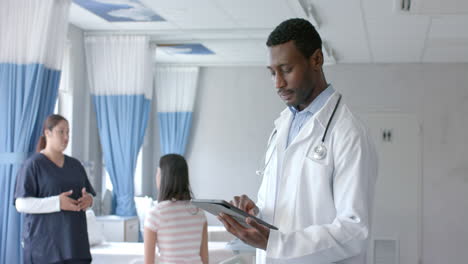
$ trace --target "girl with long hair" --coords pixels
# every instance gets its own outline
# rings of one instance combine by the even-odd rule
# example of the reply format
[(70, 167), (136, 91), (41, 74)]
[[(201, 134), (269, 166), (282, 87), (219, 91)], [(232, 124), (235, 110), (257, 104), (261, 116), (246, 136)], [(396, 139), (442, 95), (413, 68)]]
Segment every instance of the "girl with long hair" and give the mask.
[(175, 263), (199, 263), (208, 264), (208, 245), (207, 222), (205, 214), (200, 210), (191, 204), (190, 201), (193, 195), (190, 188), (188, 167), (184, 157), (176, 154), (169, 154), (161, 157), (158, 170), (156, 177), (156, 183), (159, 191), (158, 196), (158, 203), (147, 215), (145, 222), (144, 236), (145, 252), (145, 264), (155, 264), (155, 248), (158, 247), (159, 251), (158, 263), (164, 264)]

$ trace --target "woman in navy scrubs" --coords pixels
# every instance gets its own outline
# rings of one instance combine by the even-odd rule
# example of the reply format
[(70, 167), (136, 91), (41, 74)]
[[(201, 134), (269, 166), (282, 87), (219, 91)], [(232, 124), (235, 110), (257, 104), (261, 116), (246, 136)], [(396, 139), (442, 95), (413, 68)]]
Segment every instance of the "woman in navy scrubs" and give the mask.
[(68, 121), (60, 115), (51, 115), (45, 121), (42, 135), (37, 148), (37, 152), (24, 163), (17, 176), (15, 195), (15, 205), (18, 211), (25, 214), (22, 243), (24, 254), (24, 263), (37, 263), (44, 264), (54, 263), (79, 264), (91, 262), (90, 246), (89, 245), (85, 210), (92, 205), (95, 192), (88, 179), (85, 170), (79, 161), (63, 154), (69, 140), (69, 128)]

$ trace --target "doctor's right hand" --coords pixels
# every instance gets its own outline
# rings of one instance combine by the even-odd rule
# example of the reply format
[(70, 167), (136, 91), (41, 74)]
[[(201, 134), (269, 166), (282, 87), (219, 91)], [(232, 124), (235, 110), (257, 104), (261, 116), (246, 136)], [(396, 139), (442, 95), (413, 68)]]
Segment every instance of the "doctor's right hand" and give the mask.
[(80, 208), (78, 204), (79, 202), (76, 200), (69, 197), (73, 192), (73, 190), (69, 190), (71, 191), (64, 192), (59, 195), (60, 205), (60, 209), (66, 211), (80, 211)]
[(230, 203), (235, 206), (244, 211), (250, 214), (255, 216), (259, 213), (259, 209), (258, 208), (255, 204), (247, 195), (244, 194), (240, 196), (234, 196), (234, 200), (231, 200)]

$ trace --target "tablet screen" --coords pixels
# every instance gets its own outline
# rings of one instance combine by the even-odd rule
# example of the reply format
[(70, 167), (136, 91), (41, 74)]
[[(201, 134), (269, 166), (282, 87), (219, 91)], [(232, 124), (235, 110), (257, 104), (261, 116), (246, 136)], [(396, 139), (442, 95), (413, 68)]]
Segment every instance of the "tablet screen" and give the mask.
[(198, 207), (216, 216), (220, 214), (220, 213), (224, 213), (229, 215), (242, 225), (249, 228), (251, 227), (245, 221), (246, 217), (250, 217), (254, 219), (258, 223), (263, 225), (271, 229), (278, 230), (275, 226), (267, 223), (261, 219), (247, 213), (234, 206), (223, 200), (198, 199), (192, 199), (191, 202), (194, 206)]

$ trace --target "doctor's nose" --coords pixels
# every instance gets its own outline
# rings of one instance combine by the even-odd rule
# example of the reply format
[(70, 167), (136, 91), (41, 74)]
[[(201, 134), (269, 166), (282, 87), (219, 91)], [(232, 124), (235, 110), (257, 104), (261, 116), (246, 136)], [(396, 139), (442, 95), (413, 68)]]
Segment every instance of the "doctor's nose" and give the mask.
[(275, 86), (277, 89), (282, 88), (286, 86), (286, 82), (281, 74), (276, 74), (274, 77)]

